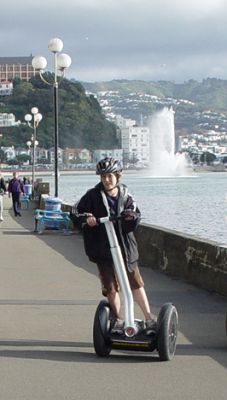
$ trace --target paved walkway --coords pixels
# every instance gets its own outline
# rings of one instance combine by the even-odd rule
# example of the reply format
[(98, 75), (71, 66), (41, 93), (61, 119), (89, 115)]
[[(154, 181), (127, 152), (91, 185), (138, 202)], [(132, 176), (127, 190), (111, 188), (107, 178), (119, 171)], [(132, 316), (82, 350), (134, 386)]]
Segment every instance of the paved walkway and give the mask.
[(157, 314), (163, 302), (172, 301), (178, 308), (180, 320), (177, 352), (173, 361), (166, 363), (159, 363), (156, 353), (143, 355), (123, 352), (113, 352), (109, 358), (103, 360), (95, 356), (92, 341), (92, 328), (94, 312), (100, 298), (100, 288), (95, 265), (90, 263), (84, 255), (82, 237), (75, 233), (67, 237), (57, 231), (46, 231), (42, 236), (34, 233), (33, 210), (22, 210), (22, 217), (14, 217), (11, 208), (11, 201), (5, 196), (4, 221), (0, 223), (0, 400), (42, 400), (59, 399), (76, 400), (117, 399), (129, 396), (131, 400), (169, 399), (226, 400), (227, 384), (226, 374), (227, 358), (227, 341), (224, 328), (224, 320), (227, 309), (227, 299), (207, 292), (147, 269), (142, 269), (145, 278), (147, 291), (153, 305), (153, 311)]

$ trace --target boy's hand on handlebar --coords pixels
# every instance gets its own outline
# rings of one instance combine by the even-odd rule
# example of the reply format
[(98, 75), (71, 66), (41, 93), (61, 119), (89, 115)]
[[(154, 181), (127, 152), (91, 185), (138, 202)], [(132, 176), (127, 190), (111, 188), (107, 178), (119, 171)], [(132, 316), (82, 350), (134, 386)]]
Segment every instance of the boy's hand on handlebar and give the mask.
[(132, 210), (128, 209), (124, 210), (121, 214), (121, 215), (124, 219), (124, 220), (128, 221), (135, 220), (137, 216), (136, 212)]
[(91, 227), (97, 226), (98, 225), (97, 222), (96, 217), (91, 214), (87, 216), (86, 223)]

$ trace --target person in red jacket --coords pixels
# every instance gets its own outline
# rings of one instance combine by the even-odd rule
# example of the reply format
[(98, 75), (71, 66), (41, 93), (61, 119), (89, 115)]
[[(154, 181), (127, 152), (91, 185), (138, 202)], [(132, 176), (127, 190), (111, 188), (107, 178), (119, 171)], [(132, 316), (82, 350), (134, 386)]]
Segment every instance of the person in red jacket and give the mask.
[(20, 199), (21, 193), (24, 193), (24, 187), (23, 182), (19, 179), (18, 174), (17, 172), (13, 172), (13, 178), (9, 181), (8, 190), (8, 194), (10, 198), (12, 195), (12, 203), (15, 216), (20, 216), (21, 218), (21, 214), (20, 212), (21, 206)]
[(100, 182), (93, 188), (87, 191), (77, 205), (78, 222), (82, 229), (84, 241), (85, 251), (91, 261), (96, 263), (97, 265), (102, 286), (102, 292), (108, 299), (112, 310), (116, 316), (116, 320), (113, 329), (118, 330), (123, 329), (123, 322), (121, 319), (121, 307), (118, 283), (115, 274), (112, 256), (105, 228), (103, 224), (98, 224), (97, 219), (109, 215), (123, 216), (114, 223), (115, 229), (121, 249), (130, 286), (135, 300), (141, 308), (145, 318), (147, 333), (156, 329), (156, 322), (152, 316), (143, 281), (137, 262), (139, 257), (136, 240), (133, 232), (136, 228), (140, 221), (140, 212), (126, 185), (120, 183), (120, 179), (122, 175), (122, 166), (120, 162), (112, 158), (107, 157), (99, 162), (96, 167), (96, 174), (100, 176)]

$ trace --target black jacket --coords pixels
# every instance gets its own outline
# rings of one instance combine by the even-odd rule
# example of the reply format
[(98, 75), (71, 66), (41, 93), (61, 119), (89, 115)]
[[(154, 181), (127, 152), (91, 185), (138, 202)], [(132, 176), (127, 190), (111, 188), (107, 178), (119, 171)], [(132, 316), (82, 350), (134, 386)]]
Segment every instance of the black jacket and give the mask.
[(1, 177), (0, 180), (0, 193), (5, 193), (6, 191), (6, 185), (3, 177)]
[[(89, 227), (86, 223), (86, 217), (79, 215), (85, 213), (92, 213), (97, 218), (104, 217), (110, 214), (110, 210), (108, 204), (103, 188), (102, 183), (100, 183), (88, 191), (77, 204), (76, 209), (79, 224), (83, 232), (85, 251), (91, 261), (96, 262), (112, 260), (109, 243), (104, 224), (93, 227)], [(133, 233), (140, 221), (140, 212), (135, 203), (132, 197), (128, 192), (127, 186), (119, 183), (119, 195), (117, 216), (120, 216), (124, 210), (131, 210), (134, 216), (134, 220), (127, 221), (123, 219), (118, 220), (115, 224), (115, 228), (124, 258), (127, 262), (128, 269), (132, 270), (134, 265), (138, 260), (138, 250), (136, 240)]]

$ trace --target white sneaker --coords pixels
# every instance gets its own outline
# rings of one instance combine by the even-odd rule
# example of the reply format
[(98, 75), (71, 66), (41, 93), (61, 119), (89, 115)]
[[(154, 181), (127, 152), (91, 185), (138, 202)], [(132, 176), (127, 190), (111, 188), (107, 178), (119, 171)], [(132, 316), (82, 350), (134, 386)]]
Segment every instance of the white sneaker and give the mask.
[(2, 217), (0, 217), (0, 221), (4, 221), (4, 218)]
[(116, 319), (114, 322), (112, 327), (111, 330), (112, 333), (117, 333), (121, 334), (123, 331), (124, 325), (124, 321), (120, 319)]
[(146, 334), (149, 335), (152, 333), (156, 333), (157, 331), (157, 322), (153, 319), (151, 320), (146, 320), (145, 323)]

